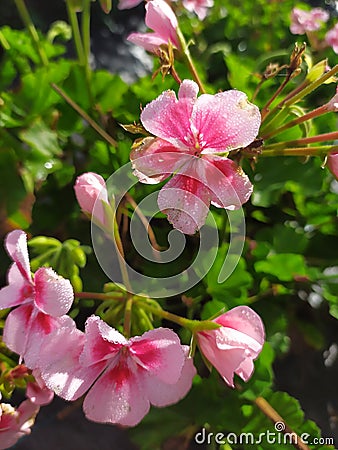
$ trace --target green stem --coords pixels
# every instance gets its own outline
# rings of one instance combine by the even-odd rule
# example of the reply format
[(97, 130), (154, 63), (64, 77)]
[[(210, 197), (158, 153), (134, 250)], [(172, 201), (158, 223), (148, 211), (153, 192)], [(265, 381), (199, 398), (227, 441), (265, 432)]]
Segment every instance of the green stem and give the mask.
[(275, 143), (273, 144), (265, 145), (263, 151), (269, 150), (272, 149), (280, 149), (293, 146), (301, 146), (307, 144), (315, 143), (320, 142), (330, 141), (338, 139), (338, 133), (336, 130), (335, 132), (331, 132), (318, 135), (289, 141)]
[(158, 307), (153, 306), (146, 302), (142, 302), (142, 308), (153, 314), (158, 316), (169, 321), (176, 323), (184, 328), (188, 329), (192, 332), (196, 332), (206, 330), (218, 329), (221, 326), (215, 322), (207, 320), (204, 321), (192, 320), (182, 317), (164, 310)]
[(189, 48), (181, 31), (178, 27), (177, 29), (177, 33), (181, 46), (183, 54), (184, 55), (187, 62), (188, 67), (194, 79), (198, 85), (201, 93), (203, 94), (207, 92), (206, 91), (202, 82), (199, 76), (190, 54)]
[(4, 49), (5, 50), (7, 51), (10, 50), (10, 45), (4, 35), (2, 31), (0, 31), (0, 43)]
[(329, 146), (305, 147), (284, 148), (282, 149), (277, 148), (275, 149), (269, 149), (265, 150), (261, 153), (260, 157), (281, 156), (322, 156), (327, 154), (338, 150), (338, 145), (327, 145)]
[(75, 298), (82, 299), (100, 300), (104, 301), (109, 300), (124, 300), (125, 298), (125, 293), (121, 292), (117, 292), (113, 294), (111, 292), (107, 293), (87, 292), (75, 292), (74, 294)]
[(338, 73), (338, 65), (336, 65), (330, 70), (320, 77), (320, 78), (306, 86), (304, 89), (284, 102), (282, 106), (289, 106), (292, 104), (294, 104), (310, 93), (330, 78), (334, 76), (334, 75)]
[(83, 5), (82, 19), (81, 22), (82, 38), (84, 53), (84, 59), (85, 73), (87, 88), (91, 105), (93, 105), (94, 101), (91, 88), (91, 79), (90, 56), (90, 16), (91, 0), (84, 0)]
[(130, 337), (131, 331), (131, 320), (133, 301), (133, 296), (129, 295), (127, 300), (125, 304), (124, 318), (123, 327), (124, 335), (128, 338)]
[(325, 104), (308, 113), (294, 119), (288, 122), (284, 125), (281, 127), (277, 128), (269, 133), (265, 134), (260, 137), (265, 140), (270, 138), (284, 131), (302, 123), (326, 113), (331, 111), (328, 108), (327, 104)]
[(31, 36), (34, 45), (36, 49), (40, 59), (42, 66), (48, 66), (49, 61), (45, 52), (41, 45), (40, 39), (36, 29), (32, 21), (28, 11), (24, 2), (24, 0), (15, 0), (15, 3), (20, 15), (22, 20)]
[(262, 122), (263, 122), (269, 113), (269, 107), (271, 104), (276, 98), (283, 90), (289, 81), (290, 81), (291, 75), (290, 73), (287, 77), (268, 101), (262, 109), (261, 112)]
[(69, 20), (72, 30), (73, 38), (78, 58), (79, 64), (84, 67), (86, 63), (84, 50), (81, 37), (78, 21), (76, 12), (74, 8), (69, 0), (66, 0), (67, 10)]
[(51, 86), (80, 116), (99, 134), (111, 145), (116, 148), (117, 142), (103, 129), (76, 103), (59, 87), (56, 84), (52, 83)]

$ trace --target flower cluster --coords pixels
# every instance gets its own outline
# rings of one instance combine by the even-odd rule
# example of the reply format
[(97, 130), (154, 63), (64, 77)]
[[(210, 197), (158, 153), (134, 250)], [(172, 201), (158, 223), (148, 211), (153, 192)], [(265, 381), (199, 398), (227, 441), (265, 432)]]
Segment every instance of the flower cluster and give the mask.
[[(47, 268), (40, 268), (32, 277), (28, 256), (26, 234), (18, 229), (7, 235), (6, 248), (13, 261), (8, 277), (8, 285), (0, 290), (0, 308), (17, 307), (8, 314), (3, 339), (8, 348), (20, 355), (27, 367), (33, 371), (36, 381), (27, 384), (27, 400), (17, 410), (3, 405), (0, 420), (0, 436), (3, 432), (5, 444), (15, 442), (22, 434), (27, 433), (40, 406), (51, 401), (54, 393), (67, 400), (75, 400), (87, 392), (83, 407), (87, 419), (98, 422), (134, 426), (147, 414), (151, 405), (162, 407), (178, 402), (190, 390), (196, 370), (189, 354), (189, 347), (181, 344), (178, 336), (169, 328), (158, 328), (128, 339), (97, 316), (93, 315), (87, 319), (84, 333), (80, 331), (73, 320), (65, 314), (69, 309), (73, 300), (73, 292), (69, 282)], [(252, 362), (258, 355), (264, 342), (264, 330), (261, 321), (250, 308), (235, 309), (215, 320), (222, 326), (218, 329), (196, 333), (201, 350), (231, 386), (234, 372), (247, 381), (253, 370)], [(79, 180), (74, 187), (87, 212), (91, 212), (92, 206), (100, 196), (101, 188), (95, 193)], [(227, 376), (214, 358), (211, 348), (220, 353), (221, 361), (225, 355)], [(103, 187), (92, 174), (85, 174), (94, 187)], [(239, 330), (236, 342), (233, 337), (234, 330)], [(219, 335), (223, 335), (224, 345), (220, 344)], [(90, 205), (84, 198), (94, 200)]]
[[(321, 8), (314, 8), (310, 11), (306, 11), (299, 8), (293, 8), (291, 15), (291, 20), (290, 31), (294, 34), (303, 35), (301, 34), (312, 33), (318, 31), (322, 26), (322, 25), (328, 21), (330, 16), (329, 13)], [(326, 33), (324, 41), (324, 45), (331, 46), (335, 53), (338, 53), (338, 24), (337, 24)]]

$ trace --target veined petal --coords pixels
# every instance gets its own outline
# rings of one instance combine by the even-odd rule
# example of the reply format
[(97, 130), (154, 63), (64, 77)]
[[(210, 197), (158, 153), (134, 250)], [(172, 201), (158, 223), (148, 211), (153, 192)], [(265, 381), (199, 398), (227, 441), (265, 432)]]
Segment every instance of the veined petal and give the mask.
[(202, 227), (205, 222), (209, 210), (210, 198), (210, 194), (208, 188), (202, 183), (196, 179), (185, 175), (180, 174), (173, 177), (160, 191), (158, 197), (158, 205), (162, 212), (166, 213), (170, 223), (177, 229), (186, 234), (193, 234)]
[(107, 361), (115, 357), (121, 349), (128, 342), (124, 336), (116, 330), (111, 327), (97, 316), (90, 316), (86, 322), (85, 335), (86, 337), (82, 354), (80, 359), (82, 364), (85, 366), (90, 366), (103, 361), (107, 365)]
[(46, 341), (58, 328), (69, 326), (73, 321), (70, 317), (66, 316), (58, 317), (54, 317), (39, 311), (36, 308), (32, 316), (30, 328), (27, 332), (27, 338), (26, 347), (23, 356), (26, 365), (31, 369), (36, 369), (39, 365), (39, 360), (42, 348), (44, 347), (47, 341)]
[(151, 53), (157, 54), (160, 46), (168, 42), (156, 33), (132, 33), (127, 37), (127, 41), (144, 48), (147, 51)]
[(193, 359), (187, 356), (189, 348), (188, 346), (181, 346), (185, 355), (185, 361), (179, 378), (177, 382), (173, 384), (168, 384), (156, 379), (155, 381), (152, 377), (144, 375), (144, 380), (142, 384), (147, 392), (147, 395), (152, 405), (159, 407), (167, 406), (176, 403), (183, 398), (184, 398), (191, 388), (193, 378), (196, 374), (196, 370), (193, 364)]
[(154, 378), (167, 384), (173, 384), (177, 382), (180, 376), (185, 360), (184, 353), (178, 335), (171, 330), (164, 328), (158, 328), (145, 333), (140, 337), (135, 337), (130, 339), (130, 346), (129, 348), (130, 354), (140, 367), (146, 370), (149, 376), (153, 377), (153, 381), (155, 382)]
[(39, 368), (41, 372), (41, 376), (47, 387), (66, 400), (75, 400), (84, 394), (103, 370), (104, 365), (98, 365), (91, 367), (84, 367), (80, 364), (79, 360), (83, 347), (85, 338), (84, 333), (77, 329), (74, 321), (65, 326), (55, 330), (45, 341), (40, 353), (39, 362)]
[(167, 141), (180, 149), (184, 152), (193, 154), (195, 149), (191, 148), (192, 134), (190, 123), (190, 118), (195, 100), (190, 97), (184, 97), (177, 101), (174, 91), (169, 90), (164, 92), (154, 100), (145, 106), (140, 117), (142, 123), (146, 130), (158, 137)]
[(247, 335), (258, 342), (262, 346), (264, 342), (265, 338), (265, 333), (263, 324), (261, 319), (257, 313), (250, 308), (246, 306), (239, 306), (232, 309), (215, 319), (215, 321), (224, 327), (231, 328)]
[(23, 277), (27, 279), (27, 281), (31, 281), (31, 276), (29, 258), (27, 246), (27, 237), (26, 233), (21, 230), (14, 230), (8, 234), (5, 240), (5, 246), (9, 255), (12, 259), (17, 265), (19, 270)]
[(96, 382), (85, 397), (83, 407), (86, 417), (94, 422), (119, 424), (125, 426), (136, 426), (148, 412), (150, 407), (149, 401), (145, 395), (144, 389), (139, 384), (138, 376), (130, 370), (125, 359), (122, 363), (106, 371)]
[(176, 30), (178, 26), (178, 22), (176, 17), (173, 11), (169, 5), (163, 0), (150, 0), (146, 5), (146, 11), (145, 22), (148, 27), (156, 32), (160, 36), (164, 39), (167, 44), (169, 40), (175, 47), (179, 48), (180, 46)]
[(74, 298), (73, 288), (69, 280), (65, 279), (54, 272), (54, 270), (50, 268), (39, 268), (34, 276), (35, 292), (35, 304), (44, 313), (57, 317), (66, 314), (70, 308)]
[(3, 335), (3, 340), (9, 349), (21, 356), (23, 356), (25, 352), (27, 344), (28, 336), (30, 331), (31, 323), (31, 319), (33, 311), (33, 304), (28, 304), (26, 305), (22, 305), (10, 312), (6, 319), (5, 324)]
[(0, 291), (0, 310), (13, 307), (21, 304), (27, 297), (31, 293), (33, 293), (33, 288), (32, 283), (28, 282), (21, 274), (15, 262), (10, 268), (8, 274), (8, 279), (9, 285), (4, 287)]
[(242, 204), (246, 202), (250, 197), (253, 190), (253, 187), (248, 177), (236, 163), (227, 158), (214, 155), (205, 155), (201, 159), (205, 164), (203, 172), (201, 170), (201, 180), (208, 186), (210, 193), (211, 203), (217, 207), (224, 208), (231, 210), (240, 208)]
[(197, 98), (192, 112), (191, 119), (192, 127), (197, 130), (202, 153), (215, 153), (224, 152), (248, 146), (255, 139), (258, 133), (261, 121), (261, 117), (258, 107), (248, 102), (246, 94), (240, 91), (232, 90), (228, 90), (215, 95), (204, 94)]
[(134, 171), (134, 175), (138, 177), (141, 182), (149, 184), (155, 184), (162, 181), (174, 172), (191, 157), (181, 153), (180, 149), (161, 139), (150, 138), (146, 138), (143, 144), (131, 151), (130, 157)]

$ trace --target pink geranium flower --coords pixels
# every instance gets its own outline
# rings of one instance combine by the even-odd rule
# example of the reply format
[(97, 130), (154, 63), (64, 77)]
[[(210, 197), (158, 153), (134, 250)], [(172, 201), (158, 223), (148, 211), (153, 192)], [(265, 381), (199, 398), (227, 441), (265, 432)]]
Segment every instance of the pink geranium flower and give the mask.
[(198, 86), (194, 81), (185, 80), (181, 83), (178, 93), (178, 99), (173, 91), (166, 91), (145, 107), (141, 114), (141, 120), (143, 127), (158, 138), (147, 138), (143, 145), (132, 151), (130, 156), (134, 169), (134, 173), (142, 183), (158, 183), (174, 173), (173, 178), (159, 191), (158, 202), (160, 209), (168, 215), (168, 219), (174, 227), (187, 234), (192, 234), (204, 224), (209, 208), (210, 202), (217, 207), (232, 209), (238, 208), (249, 199), (252, 192), (252, 186), (248, 178), (237, 164), (221, 154), (249, 145), (256, 138), (260, 124), (260, 112), (256, 106), (248, 102), (245, 93), (235, 90), (231, 90), (212, 95), (204, 94), (197, 98)]
[(182, 4), (183, 4), (184, 8), (188, 11), (196, 14), (200, 20), (203, 20), (207, 15), (209, 7), (210, 8), (214, 5), (214, 1), (212, 0), (183, 0)]
[[(26, 400), (16, 409), (8, 404), (0, 403), (0, 450), (7, 449), (11, 447), (22, 437), (31, 433), (30, 427), (34, 424), (35, 418), (39, 410), (39, 406), (34, 405), (30, 400)], [(1, 399), (1, 392), (0, 394), (0, 401)]]
[(31, 276), (26, 234), (20, 230), (14, 230), (6, 236), (5, 245), (8, 253), (14, 262), (8, 273), (8, 285), (0, 290), (0, 309), (12, 308), (17, 306), (17, 308), (10, 312), (5, 323), (3, 339), (8, 348), (22, 356), (27, 366), (35, 369), (35, 363), (44, 338), (55, 328), (69, 319), (68, 317), (60, 317), (68, 312), (73, 301), (73, 290), (70, 282), (58, 275), (50, 268), (39, 268), (33, 277)]
[[(102, 202), (108, 203), (108, 195), (104, 179), (99, 175), (92, 172), (88, 172), (77, 177), (74, 187), (76, 198), (82, 210), (86, 213), (96, 218), (99, 223), (105, 224), (105, 214)], [(95, 202), (99, 199), (99, 202)]]
[(328, 31), (325, 37), (325, 40), (327, 44), (333, 48), (334, 52), (338, 54), (338, 22), (333, 28)]
[(127, 40), (142, 47), (146, 50), (152, 53), (157, 54), (160, 46), (164, 44), (168, 44), (169, 42), (175, 47), (179, 49), (180, 47), (179, 39), (177, 33), (178, 21), (173, 11), (167, 3), (163, 0), (151, 0), (146, 5), (146, 9), (145, 22), (148, 28), (152, 29), (155, 32), (149, 33), (133, 33), (128, 36)]
[(315, 8), (310, 11), (306, 11), (298, 8), (293, 8), (291, 15), (291, 20), (290, 31), (294, 34), (304, 34), (307, 32), (315, 31), (319, 29), (324, 21), (326, 23), (329, 18), (329, 13), (321, 8)]
[(198, 345), (202, 353), (205, 357), (217, 370), (229, 386), (234, 387), (233, 377), (236, 374), (246, 381), (250, 378), (254, 369), (253, 361), (257, 358), (262, 349), (264, 343), (265, 335), (263, 324), (259, 316), (253, 310), (246, 306), (238, 306), (216, 318), (214, 321), (222, 326), (218, 329), (199, 332), (197, 334)]
[(83, 407), (87, 418), (96, 422), (111, 423), (134, 427), (149, 412), (150, 404), (161, 407), (175, 403), (185, 396), (191, 387), (192, 379), (196, 372), (191, 359), (187, 357), (188, 347), (181, 345), (178, 337), (172, 330), (161, 328), (146, 332), (140, 337), (134, 337), (128, 340), (117, 331), (109, 326), (96, 315), (87, 319), (85, 335), (77, 331), (67, 340), (64, 357), (55, 357), (54, 348), (59, 355), (58, 344), (65, 336), (60, 328), (56, 333), (56, 339), (49, 341), (48, 348), (44, 350), (40, 363), (43, 377), (49, 387), (55, 390), (57, 394), (69, 400), (74, 400), (89, 389), (84, 401)]

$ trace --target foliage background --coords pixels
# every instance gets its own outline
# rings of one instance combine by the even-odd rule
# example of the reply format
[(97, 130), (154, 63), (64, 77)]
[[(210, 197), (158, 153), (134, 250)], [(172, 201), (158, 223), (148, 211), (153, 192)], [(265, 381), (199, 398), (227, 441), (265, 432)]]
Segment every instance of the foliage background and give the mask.
[[(318, 158), (308, 159), (273, 157), (259, 160), (254, 164), (245, 163), (245, 169), (255, 186), (251, 201), (245, 206), (247, 225), (247, 242), (240, 263), (231, 277), (222, 285), (217, 284), (218, 269), (228, 246), (221, 243), (217, 261), (204, 280), (185, 294), (195, 300), (188, 310), (180, 298), (169, 299), (163, 303), (174, 312), (207, 318), (221, 309), (246, 303), (260, 314), (266, 326), (267, 344), (256, 365), (255, 375), (240, 394), (224, 386), (215, 372), (209, 375), (202, 362), (198, 362), (201, 376), (186, 399), (171, 408), (152, 411), (139, 426), (130, 431), (130, 437), (141, 449), (157, 448), (163, 442), (184, 449), (185, 439), (207, 424), (212, 431), (234, 432), (249, 431), (256, 433), (273, 427), (252, 402), (258, 396), (263, 395), (298, 433), (307, 432), (314, 438), (320, 432), (312, 420), (316, 420), (326, 436), (335, 436), (338, 410), (336, 385), (338, 366), (331, 353), (337, 350), (338, 287), (337, 240), (337, 183)], [(124, 43), (125, 35), (142, 25), (143, 5), (129, 11), (118, 11), (115, 3), (111, 15), (106, 16), (95, 2), (92, 6), (92, 70), (89, 84), (84, 70), (78, 63), (72, 41), (58, 36), (52, 42), (48, 33), (54, 20), (67, 19), (64, 2), (46, 5), (32, 0), (27, 2), (49, 63), (44, 67), (11, 2), (6, 0), (0, 4), (1, 31), (10, 47), (1, 54), (0, 85), (0, 236), (15, 228), (22, 228), (32, 236), (46, 235), (62, 240), (77, 239), (67, 250), (68, 266), (64, 264), (65, 259), (55, 257), (53, 267), (71, 278), (75, 287), (89, 291), (99, 291), (108, 280), (100, 270), (93, 254), (86, 254), (87, 266), (76, 260), (74, 248), (82, 244), (90, 247), (90, 228), (80, 211), (72, 188), (76, 176), (86, 171), (94, 171), (107, 178), (116, 169), (127, 162), (134, 136), (123, 130), (119, 124), (139, 121), (140, 107), (168, 88), (176, 88), (173, 79), (150, 78), (152, 60), (147, 54)], [(301, 42), (306, 36), (294, 36), (289, 31), (289, 14), (293, 6), (309, 6), (301, 2), (264, 0), (249, 1), (217, 0), (211, 13), (202, 23), (195, 17), (182, 14), (180, 24), (185, 35), (194, 37), (195, 45), (190, 49), (210, 93), (231, 88), (243, 90), (250, 97), (255, 91), (261, 73), (269, 62), (287, 63), (295, 41)], [(112, 136), (117, 145), (109, 145), (50, 87), (55, 82)], [(313, 109), (333, 97), (334, 85), (328, 84), (321, 87), (307, 98), (304, 107)], [(332, 114), (316, 120), (311, 131), (312, 135), (337, 130), (337, 116)], [(263, 106), (282, 80), (283, 71), (280, 77), (267, 81), (256, 99), (258, 106)], [(157, 238), (165, 244), (170, 227), (161, 214), (152, 222)], [(89, 300), (81, 310), (75, 305), (73, 314), (80, 326), (97, 305)], [(327, 57), (331, 66), (338, 59), (331, 49), (311, 55), (315, 62)], [(213, 208), (212, 213), (227, 237), (227, 224), (223, 212)], [(137, 202), (150, 192), (149, 187), (139, 185), (131, 193)], [(0, 269), (4, 284), (9, 261), (1, 248)], [(287, 140), (302, 136), (303, 130), (299, 127), (284, 136)], [(32, 246), (31, 250), (37, 257), (36, 266), (45, 262), (42, 252)], [(185, 67), (177, 61), (177, 69), (182, 78), (190, 76)], [(192, 237), (185, 258), (188, 263), (195, 244)], [(331, 24), (337, 19), (332, 8)], [(180, 337), (188, 343), (188, 337), (183, 332)], [(300, 399), (305, 415), (296, 399), (291, 394)], [(326, 6), (321, 2), (313, 2), (314, 6)], [(303, 62), (303, 78), (307, 68)]]

